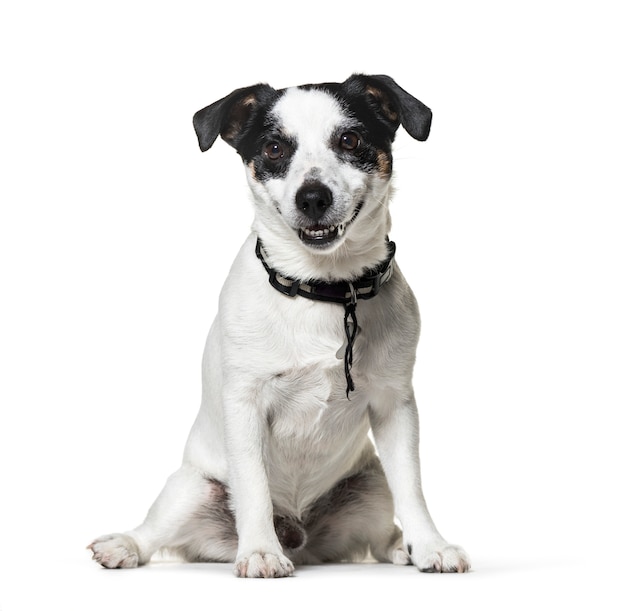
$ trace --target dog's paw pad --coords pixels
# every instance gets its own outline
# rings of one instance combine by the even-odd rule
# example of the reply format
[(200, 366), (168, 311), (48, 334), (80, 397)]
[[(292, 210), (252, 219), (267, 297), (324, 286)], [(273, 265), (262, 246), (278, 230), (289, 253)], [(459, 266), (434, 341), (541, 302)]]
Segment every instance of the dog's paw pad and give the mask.
[(130, 536), (121, 534), (104, 535), (98, 538), (86, 548), (92, 551), (94, 560), (106, 568), (134, 568), (138, 566), (139, 562), (139, 553), (138, 548), (135, 542)]
[(449, 545), (445, 545), (439, 549), (431, 550), (415, 558), (413, 562), (421, 572), (432, 573), (464, 573), (470, 570), (470, 562), (469, 558), (463, 549), (457, 546)]
[(271, 578), (286, 577), (293, 574), (294, 567), (291, 561), (285, 556), (281, 554), (276, 554), (255, 552), (236, 561), (234, 572), (237, 577), (252, 577)]

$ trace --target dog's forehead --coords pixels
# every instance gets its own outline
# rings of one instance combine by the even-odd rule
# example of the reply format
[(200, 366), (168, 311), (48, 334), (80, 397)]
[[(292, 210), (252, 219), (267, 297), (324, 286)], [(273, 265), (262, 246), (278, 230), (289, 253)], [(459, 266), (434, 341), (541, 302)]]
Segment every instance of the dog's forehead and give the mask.
[(285, 90), (272, 109), (271, 114), (283, 133), (286, 135), (298, 138), (307, 134), (315, 134), (317, 138), (330, 136), (339, 126), (346, 123), (350, 119), (338, 99), (329, 92), (322, 89), (293, 87)]

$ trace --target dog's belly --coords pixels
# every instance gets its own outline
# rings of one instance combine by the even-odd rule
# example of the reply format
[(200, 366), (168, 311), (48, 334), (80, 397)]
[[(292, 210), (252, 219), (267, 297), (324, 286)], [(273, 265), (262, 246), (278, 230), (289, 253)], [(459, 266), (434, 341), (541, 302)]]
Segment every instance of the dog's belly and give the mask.
[(368, 435), (369, 425), (366, 402), (353, 394), (348, 402), (345, 393), (345, 379), (341, 363), (326, 368), (320, 363), (303, 368), (293, 369), (274, 376), (264, 390), (267, 419), (266, 464), (272, 498), (277, 510), (299, 517), (317, 499), (342, 478), (353, 471), (364, 453), (373, 451)]

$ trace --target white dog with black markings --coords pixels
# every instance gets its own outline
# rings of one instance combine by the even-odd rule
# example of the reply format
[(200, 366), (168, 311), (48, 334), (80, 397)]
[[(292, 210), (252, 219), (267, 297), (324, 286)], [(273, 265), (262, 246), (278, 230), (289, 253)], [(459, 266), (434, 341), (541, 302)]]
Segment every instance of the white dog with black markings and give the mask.
[[(170, 477), (141, 526), (125, 533), (102, 536), (89, 545), (95, 560), (107, 568), (128, 568), (147, 563), (158, 549), (170, 550), (190, 561), (235, 562), (235, 574), (242, 577), (280, 577), (292, 575), (295, 564), (355, 561), (370, 553), (378, 561), (410, 564), (425, 572), (466, 572), (471, 565), (463, 549), (445, 542), (430, 517), (422, 493), (418, 447), (418, 414), (411, 384), (419, 329), (417, 303), (394, 258), (395, 246), (388, 240), (392, 141), (400, 124), (417, 141), (428, 138), (432, 112), (387, 76), (353, 75), (342, 83), (327, 83), (276, 90), (264, 84), (239, 89), (195, 114), (194, 124), (202, 151), (210, 149), (219, 134), (243, 159), (255, 206), (254, 229), (237, 256), (221, 293), (219, 312), (209, 334), (203, 360), (202, 406), (188, 438), (181, 468)], [(377, 453), (368, 434), (371, 429)]]

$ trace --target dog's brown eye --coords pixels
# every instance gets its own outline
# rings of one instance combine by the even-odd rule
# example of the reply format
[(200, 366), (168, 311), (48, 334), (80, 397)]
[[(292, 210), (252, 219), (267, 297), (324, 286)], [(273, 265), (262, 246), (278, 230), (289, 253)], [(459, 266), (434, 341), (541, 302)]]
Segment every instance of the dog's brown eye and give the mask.
[(360, 142), (360, 138), (356, 133), (352, 132), (346, 132), (341, 135), (340, 140), (340, 145), (344, 150), (351, 151), (355, 150), (359, 146)]
[(273, 161), (277, 160), (284, 156), (284, 152), (283, 148), (280, 143), (276, 142), (271, 142), (265, 146), (265, 154), (267, 158)]

